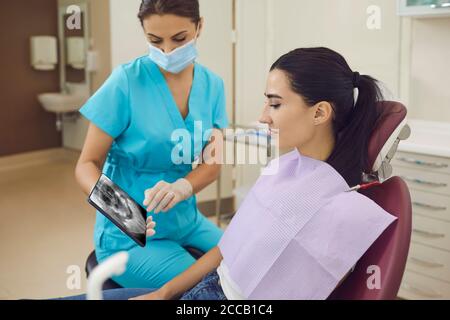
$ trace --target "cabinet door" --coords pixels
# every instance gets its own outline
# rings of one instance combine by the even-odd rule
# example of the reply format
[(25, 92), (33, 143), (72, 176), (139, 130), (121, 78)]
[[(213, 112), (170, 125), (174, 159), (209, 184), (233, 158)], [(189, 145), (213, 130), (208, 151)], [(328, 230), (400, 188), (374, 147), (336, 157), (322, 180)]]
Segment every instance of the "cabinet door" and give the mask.
[(450, 16), (450, 0), (398, 0), (399, 6), (399, 14), (405, 16), (431, 17)]

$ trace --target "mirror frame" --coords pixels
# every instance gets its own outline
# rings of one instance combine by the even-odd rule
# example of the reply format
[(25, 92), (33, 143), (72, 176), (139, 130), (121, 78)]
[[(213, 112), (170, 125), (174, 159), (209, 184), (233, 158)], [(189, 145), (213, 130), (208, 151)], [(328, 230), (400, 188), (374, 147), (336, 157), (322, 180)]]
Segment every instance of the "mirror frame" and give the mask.
[(60, 90), (65, 93), (69, 93), (69, 88), (71, 84), (82, 87), (86, 85), (85, 93), (90, 94), (91, 82), (90, 73), (85, 66), (84, 72), (85, 74), (85, 81), (81, 83), (71, 83), (67, 82), (66, 73), (66, 39), (65, 34), (66, 22), (64, 18), (67, 13), (68, 7), (74, 5), (80, 7), (81, 11), (84, 15), (83, 24), (83, 31), (86, 54), (90, 46), (90, 33), (89, 22), (90, 18), (89, 9), (89, 4), (87, 0), (58, 0), (58, 34), (60, 65)]

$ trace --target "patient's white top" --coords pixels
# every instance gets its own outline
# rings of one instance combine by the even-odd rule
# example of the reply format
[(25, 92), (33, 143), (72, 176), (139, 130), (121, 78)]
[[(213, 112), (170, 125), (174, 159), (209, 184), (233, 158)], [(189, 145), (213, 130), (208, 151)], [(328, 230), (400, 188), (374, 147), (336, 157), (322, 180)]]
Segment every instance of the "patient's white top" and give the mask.
[(242, 293), (241, 293), (239, 288), (231, 278), (229, 275), (229, 271), (224, 261), (222, 259), (221, 263), (217, 269), (217, 272), (219, 276), (221, 286), (225, 295), (228, 300), (246, 300)]

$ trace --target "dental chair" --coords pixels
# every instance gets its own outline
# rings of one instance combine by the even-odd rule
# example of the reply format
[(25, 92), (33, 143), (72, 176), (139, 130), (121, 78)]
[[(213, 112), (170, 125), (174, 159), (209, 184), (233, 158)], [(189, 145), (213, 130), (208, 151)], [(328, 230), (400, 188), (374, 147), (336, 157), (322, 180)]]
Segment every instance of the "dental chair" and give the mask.
[[(354, 269), (344, 281), (330, 296), (329, 300), (393, 300), (397, 298), (405, 267), (410, 244), (412, 225), (412, 213), (410, 193), (405, 182), (400, 177), (391, 177), (392, 169), (390, 162), (395, 154), (400, 140), (406, 140), (410, 135), (410, 129), (406, 122), (407, 109), (401, 104), (396, 102), (383, 102), (378, 105), (380, 116), (369, 141), (368, 152), (368, 163), (362, 183), (381, 182), (380, 184), (359, 192), (371, 199), (388, 212), (399, 219), (387, 228), (363, 256), (356, 265)], [(378, 274), (381, 278), (380, 286), (374, 285), (372, 277)]]
[[(380, 184), (359, 192), (370, 198), (388, 212), (399, 219), (385, 230), (359, 261), (345, 280), (330, 296), (329, 300), (390, 300), (395, 299), (399, 290), (405, 267), (410, 243), (412, 224), (412, 212), (410, 194), (405, 182), (400, 177), (391, 177), (392, 169), (390, 162), (396, 153), (399, 142), (408, 138), (410, 134), (410, 129), (406, 122), (407, 109), (398, 102), (379, 102), (379, 117), (370, 139), (368, 147), (368, 166), (361, 182), (363, 184), (379, 182)], [(372, 289), (368, 286), (373, 270), (380, 271), (381, 281), (380, 287)], [(89, 255), (86, 264), (87, 277), (98, 264), (94, 252)], [(109, 279), (103, 284), (103, 289), (121, 288), (118, 284)], [(198, 259), (204, 254), (195, 248), (186, 248), (194, 258)]]

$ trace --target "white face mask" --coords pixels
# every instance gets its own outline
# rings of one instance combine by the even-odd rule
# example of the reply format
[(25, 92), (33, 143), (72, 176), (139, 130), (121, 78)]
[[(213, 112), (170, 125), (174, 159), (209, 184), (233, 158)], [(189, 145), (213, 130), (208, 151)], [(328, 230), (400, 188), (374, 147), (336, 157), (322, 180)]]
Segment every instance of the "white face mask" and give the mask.
[(149, 55), (150, 59), (154, 62), (160, 67), (168, 72), (172, 73), (177, 74), (186, 69), (189, 65), (195, 61), (198, 56), (198, 52), (196, 46), (197, 33), (194, 39), (180, 47), (167, 54), (160, 49), (154, 46), (149, 43), (149, 47), (150, 51)]

